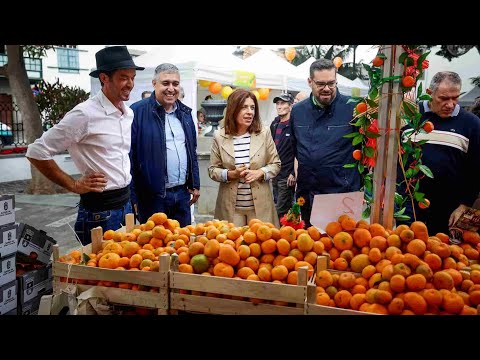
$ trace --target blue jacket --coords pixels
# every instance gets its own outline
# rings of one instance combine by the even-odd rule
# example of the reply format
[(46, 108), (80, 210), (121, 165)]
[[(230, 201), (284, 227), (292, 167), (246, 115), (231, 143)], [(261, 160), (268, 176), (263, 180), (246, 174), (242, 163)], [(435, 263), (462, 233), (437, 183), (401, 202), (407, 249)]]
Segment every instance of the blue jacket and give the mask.
[(361, 188), (361, 176), (356, 168), (344, 168), (342, 165), (355, 162), (352, 155), (354, 149), (351, 143), (352, 139), (343, 138), (343, 136), (357, 130), (356, 126), (350, 124), (354, 111), (354, 103), (347, 103), (349, 97), (341, 94), (337, 91), (337, 95), (331, 104), (323, 108), (314, 105), (312, 101), (312, 94), (307, 98), (293, 106), (290, 119), (292, 130), (292, 143), (298, 163), (297, 187), (299, 192), (308, 191), (317, 194), (339, 193), (357, 191)]
[[(132, 202), (137, 203), (136, 189), (147, 197), (153, 194), (158, 194), (162, 197), (166, 197), (166, 184), (168, 179), (167, 168), (167, 159), (165, 127), (165, 111), (163, 107), (157, 104), (154, 91), (150, 97), (139, 101), (131, 105), (134, 115), (132, 126), (130, 155), (132, 180), (131, 184)], [(199, 169), (196, 152), (197, 144), (195, 126), (192, 117), (190, 108), (177, 100), (177, 109), (175, 113), (182, 125), (185, 134), (188, 164), (186, 184), (189, 189), (200, 189)]]

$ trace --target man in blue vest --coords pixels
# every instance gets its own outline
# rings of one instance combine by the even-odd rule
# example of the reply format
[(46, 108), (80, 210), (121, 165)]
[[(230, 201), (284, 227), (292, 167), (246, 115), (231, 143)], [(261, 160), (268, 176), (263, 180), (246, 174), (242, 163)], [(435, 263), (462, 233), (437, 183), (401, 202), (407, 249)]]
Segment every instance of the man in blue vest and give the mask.
[(179, 221), (181, 227), (191, 224), (191, 217), (190, 206), (196, 202), (200, 195), (200, 187), (199, 170), (196, 152), (197, 143), (195, 126), (191, 113), (191, 109), (178, 100), (180, 89), (180, 77), (178, 68), (172, 64), (165, 63), (156, 67), (153, 82), (154, 91), (150, 97), (142, 100), (131, 105), (134, 115), (132, 127), (132, 138), (130, 155), (132, 172), (132, 202), (137, 209), (140, 223), (145, 223), (151, 215), (157, 212), (164, 212), (168, 217)]
[(351, 139), (343, 138), (343, 136), (357, 130), (350, 122), (354, 115), (354, 103), (346, 103), (350, 98), (339, 93), (336, 79), (337, 69), (331, 60), (319, 59), (311, 64), (308, 83), (312, 90), (310, 96), (294, 105), (291, 113), (290, 124), (292, 130), (292, 142), (295, 154), (298, 161), (297, 188), (296, 194), (297, 198), (301, 196), (305, 198), (305, 205), (301, 207), (302, 218), (305, 222), (307, 227), (311, 226), (310, 219), (314, 195), (358, 191), (361, 186), (361, 176), (356, 168), (343, 168), (344, 164), (353, 163)]

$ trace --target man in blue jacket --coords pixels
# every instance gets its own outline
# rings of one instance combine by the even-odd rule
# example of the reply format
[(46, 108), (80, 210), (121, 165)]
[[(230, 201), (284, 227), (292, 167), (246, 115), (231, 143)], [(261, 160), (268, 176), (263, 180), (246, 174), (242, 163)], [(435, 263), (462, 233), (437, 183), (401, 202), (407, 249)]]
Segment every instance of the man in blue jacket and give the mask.
[(358, 191), (361, 186), (361, 176), (356, 168), (344, 168), (345, 163), (353, 163), (351, 139), (343, 138), (343, 136), (356, 130), (355, 126), (350, 124), (354, 111), (354, 103), (346, 103), (351, 98), (338, 93), (336, 75), (337, 71), (332, 61), (325, 59), (319, 59), (311, 64), (308, 82), (312, 90), (310, 96), (294, 105), (291, 114), (290, 123), (292, 130), (292, 143), (298, 163), (297, 185), (296, 198), (302, 196), (305, 200), (305, 205), (301, 207), (302, 218), (305, 222), (307, 227), (311, 225), (310, 218), (314, 195)]
[(154, 91), (150, 97), (137, 102), (131, 105), (134, 115), (132, 127), (132, 140), (130, 153), (132, 174), (131, 192), (132, 196), (132, 202), (137, 209), (140, 223), (145, 223), (151, 215), (157, 212), (164, 212), (169, 218), (178, 220), (181, 227), (191, 224), (191, 217), (190, 206), (197, 201), (200, 195), (200, 187), (199, 170), (196, 152), (197, 143), (195, 125), (192, 118), (191, 109), (178, 100), (180, 88), (180, 76), (178, 68), (172, 64), (165, 63), (156, 67), (153, 82)]

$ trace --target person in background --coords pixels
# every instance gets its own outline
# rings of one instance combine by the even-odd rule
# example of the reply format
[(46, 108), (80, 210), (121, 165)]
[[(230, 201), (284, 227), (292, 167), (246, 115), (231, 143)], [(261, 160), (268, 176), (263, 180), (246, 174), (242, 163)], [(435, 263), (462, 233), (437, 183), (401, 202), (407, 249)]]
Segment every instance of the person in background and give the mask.
[[(96, 52), (96, 69), (89, 74), (93, 77), (99, 78), (102, 88), (97, 94), (69, 111), (62, 120), (29, 146), (26, 155), (29, 161), (44, 175), (50, 180), (74, 193), (81, 194), (77, 218), (74, 228), (77, 235), (83, 245), (91, 243), (90, 230), (98, 226), (102, 227), (104, 231), (111, 229), (116, 230), (124, 223), (125, 215), (131, 211), (129, 184), (131, 180), (129, 155), (133, 112), (123, 103), (129, 100), (137, 70), (145, 69), (135, 65), (126, 46), (111, 46)], [(75, 165), (83, 176), (76, 180), (59, 168), (53, 157), (67, 148)]]
[[(480, 119), (472, 113), (464, 110), (458, 104), (462, 84), (458, 73), (447, 71), (435, 73), (430, 84), (431, 101), (426, 100), (419, 102), (419, 110), (422, 116), (420, 122), (428, 120), (434, 124), (434, 130), (428, 133), (421, 132), (415, 136), (414, 141), (429, 140), (422, 147), (422, 164), (427, 166), (432, 172), (434, 178), (423, 177), (420, 182), (419, 191), (425, 194), (425, 198), (430, 201), (430, 205), (425, 209), (421, 209), (416, 201), (415, 208), (416, 220), (422, 221), (427, 225), (429, 233), (434, 235), (439, 232), (449, 234), (449, 229), (459, 218), (467, 207), (471, 207), (477, 198), (480, 191), (480, 182), (475, 174), (480, 168)], [(398, 193), (405, 194), (405, 190), (403, 173), (399, 165), (397, 172)], [(414, 221), (411, 200), (407, 200), (404, 214), (411, 216), (409, 223)], [(402, 128), (402, 133), (407, 134), (412, 131), (408, 125)]]
[(270, 126), (271, 133), (278, 153), (281, 161), (282, 166), (280, 171), (276, 177), (272, 180), (274, 199), (276, 206), (277, 213), (280, 218), (289, 211), (293, 203), (296, 179), (294, 169), (294, 154), (291, 141), (290, 115), (294, 99), (292, 95), (287, 92), (273, 98), (278, 115), (273, 121)]
[(204, 108), (201, 108), (197, 110), (198, 131), (199, 134), (201, 134), (206, 126), (207, 126), (206, 117), (206, 112)]
[(343, 168), (344, 165), (352, 162), (352, 149), (351, 139), (344, 138), (343, 136), (357, 130), (355, 126), (349, 123), (353, 117), (355, 103), (348, 103), (349, 97), (339, 93), (336, 80), (337, 70), (332, 60), (320, 59), (311, 64), (308, 83), (312, 90), (309, 98), (299, 102), (293, 106), (290, 118), (290, 126), (292, 130), (292, 145), (294, 149), (295, 156), (298, 161), (296, 198), (301, 196), (305, 199), (305, 203), (301, 208), (302, 219), (305, 221), (307, 229), (311, 224), (310, 219), (314, 195), (359, 191), (361, 184), (361, 176), (356, 168)]
[(196, 202), (200, 195), (200, 184), (199, 171), (196, 151), (197, 145), (195, 125), (192, 118), (191, 109), (178, 100), (180, 89), (180, 76), (178, 68), (174, 64), (165, 63), (156, 67), (152, 82), (154, 89), (151, 97), (137, 102), (131, 105), (134, 115), (132, 127), (132, 141), (130, 154), (132, 173), (132, 201), (138, 209), (140, 223), (146, 222), (151, 215), (157, 212), (164, 212), (169, 218), (178, 220), (181, 227), (191, 224), (191, 215), (190, 206)]
[(472, 106), (471, 106), (469, 111), (474, 114), (478, 117), (480, 118), (480, 96), (476, 98)]
[(151, 91), (143, 91), (141, 95), (141, 99), (143, 99), (147, 98), (151, 96)]
[(303, 91), (299, 91), (301, 92), (298, 92), (294, 99), (294, 101), (293, 103), (295, 104), (299, 102), (308, 97), (308, 93)]
[(211, 149), (209, 175), (211, 179), (220, 183), (216, 204), (215, 213), (215, 218), (232, 222), (237, 226), (245, 226), (252, 218), (257, 218), (265, 222), (270, 222), (279, 228), (279, 220), (275, 210), (272, 194), (269, 184), (269, 180), (275, 177), (280, 171), (281, 163), (270, 132), (268, 128), (262, 127), (258, 110), (258, 103), (254, 93), (244, 89), (237, 89), (228, 97), (225, 118), (225, 126), (215, 131)]

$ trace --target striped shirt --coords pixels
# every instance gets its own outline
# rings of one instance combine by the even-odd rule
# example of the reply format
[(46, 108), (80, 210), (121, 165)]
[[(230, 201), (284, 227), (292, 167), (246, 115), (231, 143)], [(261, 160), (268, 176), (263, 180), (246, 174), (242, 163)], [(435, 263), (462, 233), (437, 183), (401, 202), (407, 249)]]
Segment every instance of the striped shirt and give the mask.
[[(245, 166), (248, 168), (250, 165), (250, 141), (251, 137), (249, 132), (241, 136), (234, 136), (233, 139), (235, 158), (235, 167)], [(253, 210), (254, 208), (253, 198), (250, 184), (246, 184), (243, 178), (240, 178), (237, 190), (236, 205), (235, 207), (238, 209), (247, 210)]]

